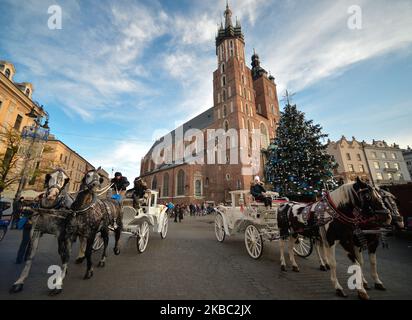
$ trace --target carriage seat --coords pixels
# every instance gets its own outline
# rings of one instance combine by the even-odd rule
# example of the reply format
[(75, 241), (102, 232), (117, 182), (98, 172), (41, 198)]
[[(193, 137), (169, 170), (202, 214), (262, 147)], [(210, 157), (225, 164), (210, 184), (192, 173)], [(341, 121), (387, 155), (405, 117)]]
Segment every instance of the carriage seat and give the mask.
[(262, 201), (255, 199), (251, 194), (249, 197), (249, 201), (252, 207), (253, 206), (260, 207), (260, 206), (264, 206), (264, 203)]

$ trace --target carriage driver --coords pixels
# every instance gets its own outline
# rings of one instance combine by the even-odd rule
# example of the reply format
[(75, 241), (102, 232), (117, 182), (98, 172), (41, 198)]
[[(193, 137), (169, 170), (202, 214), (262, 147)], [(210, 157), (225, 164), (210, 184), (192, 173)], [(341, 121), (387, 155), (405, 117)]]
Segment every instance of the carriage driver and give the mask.
[(140, 207), (140, 200), (144, 198), (146, 191), (147, 190), (148, 190), (147, 184), (139, 177), (136, 177), (134, 181), (133, 196), (133, 206), (137, 211)]
[(250, 191), (250, 192), (255, 199), (255, 200), (262, 201), (267, 209), (269, 205), (271, 209), (272, 207), (272, 198), (265, 195), (266, 191), (264, 187), (262, 182), (260, 180), (259, 176), (254, 177), (254, 181), (251, 186)]
[(120, 201), (123, 197), (124, 199), (125, 193), (127, 188), (130, 184), (126, 177), (122, 176), (123, 175), (119, 172), (117, 172), (116, 171), (115, 176), (111, 181), (112, 185), (113, 183), (112, 189), (114, 190), (115, 194), (119, 195), (118, 200)]

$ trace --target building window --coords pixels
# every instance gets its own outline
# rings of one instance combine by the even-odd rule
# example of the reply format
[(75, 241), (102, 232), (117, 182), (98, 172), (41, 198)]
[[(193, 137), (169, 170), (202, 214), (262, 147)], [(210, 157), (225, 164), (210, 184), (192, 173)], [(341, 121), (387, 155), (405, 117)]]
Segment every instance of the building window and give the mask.
[(227, 173), (226, 176), (226, 180), (229, 181), (231, 177), (229, 173)]
[(177, 196), (181, 196), (184, 195), (184, 186), (185, 174), (183, 170), (179, 170), (178, 174), (177, 175)]
[(374, 157), (376, 160), (377, 156), (376, 152), (372, 152), (371, 154), (373, 159)]
[(201, 180), (197, 179), (195, 181), (195, 196), (199, 196), (198, 197), (202, 195)]
[(20, 128), (23, 118), (21, 115), (17, 115), (14, 126), (14, 129), (19, 130), (20, 130)]
[(226, 64), (222, 63), (221, 68), (221, 72), (224, 73), (225, 73), (225, 65)]
[(9, 79), (10, 79), (10, 75), (11, 75), (10, 69), (7, 68), (5, 71), (5, 76)]
[(157, 186), (157, 178), (158, 177), (154, 176), (152, 181), (152, 185), (151, 189), (153, 190), (156, 190)]
[(376, 173), (377, 179), (378, 180), (383, 180), (383, 177), (381, 173), (379, 172)]
[(360, 161), (362, 160), (361, 156), (358, 152), (357, 156), (357, 160)]
[(222, 101), (225, 102), (226, 100), (226, 90), (223, 90), (222, 97)]
[(169, 174), (167, 173), (165, 173), (163, 179), (163, 196), (165, 197), (169, 196)]
[(396, 153), (392, 153), (392, 155), (391, 153), (392, 159), (397, 159), (397, 157)]
[(349, 166), (348, 164), (349, 172), (354, 172), (354, 168), (352, 164), (349, 164)]
[(389, 169), (389, 163), (387, 162), (384, 163), (384, 168)]
[(272, 113), (275, 114), (275, 111), (273, 103), (271, 106)]
[(30, 89), (26, 89), (25, 94), (27, 95), (25, 96), (30, 96)]
[(359, 166), (359, 172), (363, 173), (364, 171), (364, 167), (361, 163)]
[(399, 168), (399, 163), (394, 163), (394, 168), (398, 170), (399, 170), (400, 166)]
[(260, 104), (258, 104), (257, 112), (260, 114), (262, 114), (262, 108)]
[(387, 174), (388, 180), (392, 180), (393, 178), (393, 177), (392, 173), (389, 173)]
[(346, 159), (350, 161), (351, 159), (351, 157), (349, 153), (346, 153)]
[(205, 180), (205, 187), (208, 187), (209, 185), (209, 180), (208, 176)]
[(379, 162), (376, 162), (375, 160), (374, 164), (374, 168), (376, 169), (380, 169), (380, 167)]
[(227, 132), (229, 129), (229, 125), (228, 121), (225, 121), (224, 124), (224, 130)]
[(224, 76), (222, 76), (222, 86), (225, 86), (226, 84), (226, 77)]
[(241, 190), (242, 187), (241, 182), (238, 178), (237, 183), (237, 189), (240, 190)]
[(225, 104), (223, 107), (223, 117), (226, 117), (227, 115), (227, 108)]
[(385, 159), (387, 158), (386, 152), (383, 152), (382, 154), (382, 158)]

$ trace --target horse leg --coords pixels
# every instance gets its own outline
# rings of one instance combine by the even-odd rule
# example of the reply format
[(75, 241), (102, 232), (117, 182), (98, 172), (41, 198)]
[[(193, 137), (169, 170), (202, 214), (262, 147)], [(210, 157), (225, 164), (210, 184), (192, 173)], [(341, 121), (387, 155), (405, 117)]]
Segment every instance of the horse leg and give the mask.
[(382, 282), (379, 278), (377, 271), (377, 265), (376, 252), (369, 252), (369, 256), (371, 271), (371, 275), (375, 283), (375, 289), (380, 290), (386, 290), (386, 289)]
[(299, 272), (299, 268), (296, 262), (294, 252), (294, 245), (297, 239), (297, 237), (291, 236), (290, 235), (288, 245), (288, 249), (289, 259), (292, 265), (292, 270), (295, 272)]
[(62, 264), (62, 270), (60, 278), (57, 283), (56, 288), (52, 289), (49, 293), (49, 295), (56, 295), (62, 292), (63, 288), (63, 282), (67, 273), (68, 267), (68, 263), (70, 259), (71, 247), (71, 239), (64, 236), (60, 236), (59, 239), (59, 253), (61, 258)]
[(120, 253), (119, 241), (121, 236), (122, 228), (122, 224), (121, 217), (118, 222), (117, 220), (117, 227), (114, 231), (115, 235), (115, 246), (113, 250), (115, 255), (119, 255)]
[(336, 272), (336, 268), (337, 264), (336, 265), (335, 250), (335, 242), (333, 245), (329, 246), (326, 247), (327, 256), (330, 263), (331, 276), (331, 280), (334, 287), (337, 295), (341, 297), (347, 297), (347, 295), (344, 291), (337, 278)]
[(84, 261), (85, 257), (85, 253), (87, 241), (87, 239), (83, 237), (79, 237), (80, 239), (79, 252), (75, 262), (76, 264), (80, 264)]
[(323, 271), (327, 271), (327, 269), (324, 261), (324, 257), (322, 255), (321, 250), (323, 250), (321, 241), (317, 240), (314, 240), (314, 244), (319, 261), (320, 265), (320, 270)]
[(93, 249), (93, 245), (96, 234), (96, 232), (91, 232), (90, 236), (87, 239), (87, 241), (85, 253), (87, 264), (87, 268), (86, 273), (84, 277), (84, 279), (90, 279), (93, 275), (92, 255)]
[(101, 258), (101, 259), (99, 262), (98, 267), (103, 267), (105, 266), (105, 262), (107, 255), (107, 248), (109, 240), (109, 231), (106, 229), (102, 228), (101, 232), (101, 236), (103, 240), (104, 244), (103, 251)]
[[(25, 263), (25, 266), (21, 273), (19, 278), (18, 279), (12, 286), (9, 291), (11, 293), (15, 293), (19, 292), (23, 290), (24, 282), (28, 276), (30, 272), (33, 260), (36, 254), (40, 238), (40, 233), (41, 232), (32, 230), (31, 236), (30, 237), (31, 249), (30, 254), (28, 258)], [(33, 225), (33, 229), (35, 228)]]
[(284, 242), (285, 240), (281, 238), (282, 239), (279, 239), (280, 254), (281, 270), (286, 272), (286, 265), (284, 253)]
[[(363, 254), (360, 248), (355, 246), (354, 250), (356, 258), (357, 261), (362, 269), (364, 264)], [(367, 290), (369, 290), (369, 286), (367, 281), (362, 272), (362, 277), (363, 287)]]

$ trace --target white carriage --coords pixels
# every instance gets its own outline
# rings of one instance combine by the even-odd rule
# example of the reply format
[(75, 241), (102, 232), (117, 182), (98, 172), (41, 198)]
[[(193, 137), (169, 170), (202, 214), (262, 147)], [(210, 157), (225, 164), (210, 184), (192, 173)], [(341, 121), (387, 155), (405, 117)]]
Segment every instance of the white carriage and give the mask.
[[(266, 209), (263, 203), (255, 201), (248, 190), (231, 191), (231, 206), (226, 206), (220, 205), (215, 209), (216, 213), (215, 220), (215, 231), (216, 237), (219, 242), (223, 242), (227, 236), (232, 236), (239, 233), (244, 233), (244, 239), (246, 248), (249, 255), (254, 259), (258, 259), (262, 256), (263, 250), (263, 244), (265, 240), (273, 241), (281, 239), (277, 223), (277, 214), (279, 205), (278, 194), (270, 192), (266, 194), (272, 197), (273, 201), (272, 209)], [(310, 255), (313, 247), (311, 239), (302, 237), (299, 237), (294, 249), (295, 253), (302, 257), (306, 257)]]
[[(136, 238), (136, 245), (138, 253), (142, 253), (146, 250), (150, 234), (150, 228), (154, 232), (160, 233), (161, 239), (166, 239), (168, 228), (168, 217), (166, 212), (167, 208), (166, 206), (157, 204), (158, 196), (158, 191), (147, 190), (146, 195), (141, 204), (140, 209), (137, 210), (130, 206), (123, 206), (123, 229), (122, 233), (125, 234), (130, 235), (130, 237)], [(93, 248), (94, 250), (98, 250), (102, 247), (103, 243), (102, 239), (100, 237), (95, 240)]]

